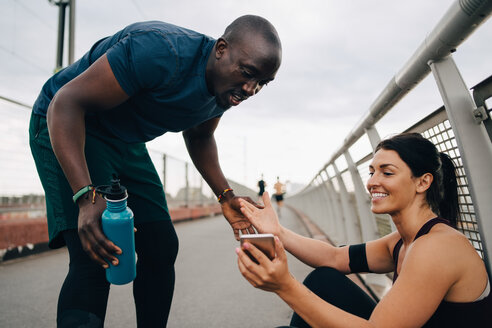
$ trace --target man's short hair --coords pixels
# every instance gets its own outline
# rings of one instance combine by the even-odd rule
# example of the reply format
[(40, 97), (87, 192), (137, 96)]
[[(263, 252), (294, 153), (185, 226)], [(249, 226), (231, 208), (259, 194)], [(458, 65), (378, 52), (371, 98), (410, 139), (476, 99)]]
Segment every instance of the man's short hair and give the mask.
[(261, 35), (264, 39), (272, 45), (281, 49), (281, 44), (280, 39), (277, 32), (275, 28), (269, 21), (262, 17), (254, 15), (245, 15), (240, 17), (235, 20), (226, 28), (222, 38), (224, 38), (227, 42), (232, 43), (243, 38), (245, 34), (249, 34), (254, 33)]

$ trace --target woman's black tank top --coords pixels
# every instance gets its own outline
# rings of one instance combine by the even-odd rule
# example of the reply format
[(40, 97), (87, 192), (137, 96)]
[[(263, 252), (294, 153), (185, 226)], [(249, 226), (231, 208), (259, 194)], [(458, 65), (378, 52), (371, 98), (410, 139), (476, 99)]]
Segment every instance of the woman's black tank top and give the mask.
[[(429, 328), (432, 327), (492, 327), (492, 301), (491, 292), (489, 295), (479, 301), (463, 303), (448, 302), (443, 300), (438, 307), (433, 315), (423, 327)], [(441, 218), (433, 218), (424, 224), (418, 232), (414, 241), (421, 236), (427, 234), (435, 224), (442, 223), (449, 225), (449, 221)], [(393, 250), (393, 257), (395, 265), (394, 271), (393, 284), (398, 277), (397, 268), (399, 254), (402, 243), (402, 238), (396, 244)]]

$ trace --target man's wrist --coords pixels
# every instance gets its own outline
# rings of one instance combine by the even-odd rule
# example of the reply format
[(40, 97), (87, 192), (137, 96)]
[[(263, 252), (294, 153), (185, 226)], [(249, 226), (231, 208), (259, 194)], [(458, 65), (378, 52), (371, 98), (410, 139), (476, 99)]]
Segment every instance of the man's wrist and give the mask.
[(217, 197), (218, 202), (222, 204), (223, 203), (235, 197), (234, 192), (233, 194), (233, 189), (229, 188), (227, 188), (223, 190)]
[(95, 187), (91, 184), (90, 184), (81, 188), (73, 195), (72, 199), (75, 204), (77, 204), (79, 199), (86, 197), (87, 199), (88, 194), (89, 194), (95, 190)]
[(92, 192), (91, 192), (89, 193), (88, 193), (82, 197), (81, 197), (77, 200), (76, 204), (79, 208), (79, 210), (81, 210), (85, 207), (94, 205), (93, 201)]

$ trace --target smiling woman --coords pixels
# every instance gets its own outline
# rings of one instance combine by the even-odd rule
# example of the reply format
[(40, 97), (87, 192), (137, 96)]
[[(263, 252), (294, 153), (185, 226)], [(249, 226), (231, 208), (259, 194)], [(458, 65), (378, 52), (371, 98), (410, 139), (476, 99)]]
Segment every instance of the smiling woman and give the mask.
[[(274, 292), (286, 302), (295, 312), (290, 325), (295, 327), (490, 327), (492, 319), (488, 314), (492, 309), (492, 298), (490, 294), (490, 281), (484, 263), (466, 237), (453, 228), (459, 215), (456, 178), (453, 162), (447, 155), (440, 153), (432, 143), (416, 132), (394, 136), (380, 142), (376, 149), (370, 168), (370, 178), (366, 185), (372, 197), (372, 212), (390, 214), (398, 230), (382, 238), (363, 244), (337, 248), (323, 242), (303, 237), (281, 226), (267, 195), (263, 197), (265, 208), (261, 210), (241, 200), (242, 210), (260, 233), (272, 233), (277, 236), (276, 245), (277, 257), (271, 261), (251, 244), (244, 244), (243, 249), (237, 249), (239, 269), (245, 278), (255, 287)], [(343, 274), (358, 272), (394, 273), (393, 287), (377, 305), (359, 288)], [(291, 253), (306, 264), (316, 268), (306, 279), (303, 286), (289, 273), (285, 250)], [(245, 249), (256, 258), (258, 265), (245, 254)]]
[[(371, 179), (367, 182), (369, 191), (373, 196), (374, 191), (371, 189), (376, 187), (373, 179), (375, 172), (379, 172), (388, 178), (396, 175), (396, 180), (400, 179), (404, 181), (391, 181), (394, 183), (408, 184), (409, 188), (416, 187), (411, 191), (421, 191), (421, 186), (425, 187), (425, 201), (433, 212), (449, 220), (452, 224), (452, 226), (456, 226), (456, 219), (459, 215), (457, 186), (454, 164), (447, 154), (437, 151), (434, 145), (419, 134), (415, 133), (411, 134), (402, 134), (383, 141), (378, 145), (370, 170)], [(374, 206), (374, 196), (373, 199), (373, 212), (380, 213)], [(412, 181), (409, 185), (405, 178), (410, 178)], [(386, 150), (386, 152), (379, 152), (379, 150)], [(379, 165), (379, 169), (374, 167)], [(400, 189), (404, 189), (400, 185)]]

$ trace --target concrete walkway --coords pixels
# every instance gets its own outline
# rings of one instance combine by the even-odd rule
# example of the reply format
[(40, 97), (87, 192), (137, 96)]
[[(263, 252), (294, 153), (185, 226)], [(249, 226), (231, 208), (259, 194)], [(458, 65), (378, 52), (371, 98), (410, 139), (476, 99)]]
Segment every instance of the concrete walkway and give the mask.
[[(276, 295), (253, 288), (241, 275), (237, 267), (235, 249), (239, 243), (234, 239), (230, 227), (222, 216), (218, 216), (199, 220), (181, 222), (175, 225), (180, 241), (180, 249), (176, 265), (176, 287), (168, 328), (209, 327), (273, 327), (288, 324), (292, 311)], [(61, 249), (6, 262), (0, 264), (0, 328), (20, 328), (25, 327), (50, 328), (56, 326), (56, 308), (58, 293), (67, 270), (68, 262), (68, 255), (65, 249)], [(125, 286), (112, 286), (109, 301), (105, 328), (125, 328), (135, 327), (135, 313), (131, 288), (130, 284)], [(283, 225), (303, 235), (308, 235), (304, 226), (294, 213), (283, 207), (281, 220)], [(290, 256), (289, 266), (294, 276), (301, 282), (311, 269)]]

